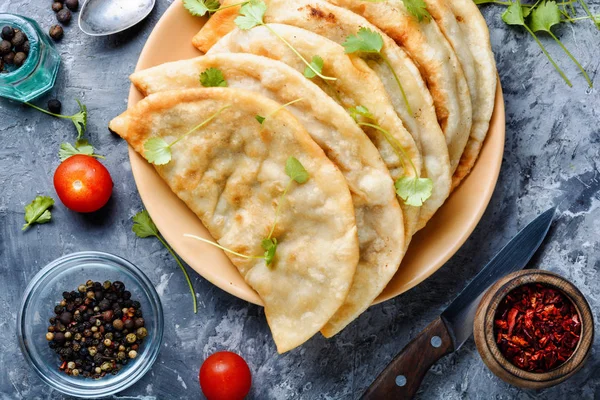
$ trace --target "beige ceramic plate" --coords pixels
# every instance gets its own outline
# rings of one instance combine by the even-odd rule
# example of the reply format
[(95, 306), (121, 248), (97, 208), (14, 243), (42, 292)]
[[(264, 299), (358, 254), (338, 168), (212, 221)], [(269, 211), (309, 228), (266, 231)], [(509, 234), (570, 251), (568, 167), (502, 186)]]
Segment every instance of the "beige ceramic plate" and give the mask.
[[(502, 91), (498, 83), (495, 112), (492, 118), (490, 131), (474, 169), (423, 230), (414, 237), (400, 269), (376, 302), (380, 302), (392, 298), (412, 288), (433, 274), (457, 251), (470, 235), (479, 221), (489, 202), (498, 177), (504, 149), (505, 119)], [(163, 236), (175, 250), (195, 271), (220, 288), (240, 298), (260, 305), (261, 301), (257, 294), (249, 287), (221, 250), (183, 237), (183, 233), (192, 233), (211, 239), (201, 222), (177, 197), (162, 180), (151, 165), (130, 148), (129, 153), (134, 177), (143, 202)], [(166, 62), (195, 57), (201, 54), (191, 45), (191, 39), (200, 29), (206, 19), (192, 17), (183, 7), (180, 0), (176, 0), (165, 13), (152, 32), (140, 56), (136, 70), (144, 69)], [(132, 85), (128, 101), (130, 106), (141, 100), (142, 96)]]

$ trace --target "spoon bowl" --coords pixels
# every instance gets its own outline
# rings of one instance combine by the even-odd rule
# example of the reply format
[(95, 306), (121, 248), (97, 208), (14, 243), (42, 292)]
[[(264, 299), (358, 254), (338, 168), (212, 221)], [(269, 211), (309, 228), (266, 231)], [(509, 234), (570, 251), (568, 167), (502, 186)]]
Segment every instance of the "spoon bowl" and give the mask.
[(156, 0), (87, 0), (81, 10), (78, 21), (80, 29), (85, 33), (92, 36), (104, 36), (120, 32), (129, 28), (135, 25), (147, 17), (154, 7)]

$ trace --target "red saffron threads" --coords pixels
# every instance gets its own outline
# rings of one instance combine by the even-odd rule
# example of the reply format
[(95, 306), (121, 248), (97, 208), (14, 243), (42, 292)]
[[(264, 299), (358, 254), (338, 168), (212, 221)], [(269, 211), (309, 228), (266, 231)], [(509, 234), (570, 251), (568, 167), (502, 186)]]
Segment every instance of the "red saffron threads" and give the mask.
[(546, 372), (563, 364), (573, 353), (580, 339), (581, 325), (578, 314), (572, 302), (559, 289), (536, 283), (520, 286), (509, 292), (499, 305), (495, 317), (495, 334), (500, 352), (515, 366), (528, 372)]

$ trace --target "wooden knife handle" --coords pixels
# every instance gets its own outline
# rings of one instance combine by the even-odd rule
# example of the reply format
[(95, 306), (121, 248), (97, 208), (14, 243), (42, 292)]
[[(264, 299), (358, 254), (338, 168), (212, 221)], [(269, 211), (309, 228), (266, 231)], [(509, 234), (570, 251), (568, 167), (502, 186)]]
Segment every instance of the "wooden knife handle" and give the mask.
[(450, 334), (444, 322), (439, 317), (431, 323), (396, 356), (381, 373), (362, 396), (361, 400), (404, 399), (410, 399), (414, 397), (425, 375), (432, 365), (441, 358), (455, 349)]

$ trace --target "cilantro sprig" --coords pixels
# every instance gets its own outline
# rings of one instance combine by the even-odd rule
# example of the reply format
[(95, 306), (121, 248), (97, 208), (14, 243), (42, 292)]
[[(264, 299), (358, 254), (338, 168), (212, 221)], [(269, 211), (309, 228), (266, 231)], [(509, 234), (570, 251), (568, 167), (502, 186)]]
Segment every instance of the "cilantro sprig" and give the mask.
[(263, 26), (280, 39), (287, 47), (291, 49), (294, 54), (299, 57), (306, 66), (304, 74), (307, 78), (311, 78), (317, 76), (324, 80), (334, 81), (338, 78), (326, 76), (322, 74), (323, 62), (322, 58), (318, 56), (313, 56), (310, 62), (303, 57), (295, 48), (295, 47), (279, 34), (268, 24), (264, 23), (264, 16), (268, 7), (265, 2), (261, 0), (252, 0), (241, 7), (240, 14), (235, 20), (235, 24), (242, 30), (249, 30), (257, 26)]
[(104, 159), (105, 157), (101, 155), (96, 154), (93, 146), (85, 139), (82, 139), (75, 142), (75, 146), (70, 143), (62, 143), (58, 153), (61, 163), (70, 157), (75, 155), (80, 154), (91, 156), (97, 158)]
[(144, 155), (148, 162), (157, 165), (166, 165), (171, 161), (172, 155), (171, 148), (176, 144), (188, 136), (192, 133), (206, 125), (218, 116), (222, 112), (232, 105), (227, 105), (222, 107), (216, 112), (201, 123), (194, 127), (184, 134), (179, 137), (169, 144), (162, 137), (155, 137), (147, 140), (144, 144)]
[(405, 175), (396, 180), (394, 185), (396, 190), (396, 193), (407, 205), (419, 207), (431, 196), (433, 188), (433, 181), (429, 178), (421, 178), (412, 160), (398, 141), (385, 129), (375, 123), (373, 114), (364, 106), (360, 105), (347, 110), (359, 126), (368, 127), (376, 130), (383, 134), (384, 138), (393, 149), (399, 158), (406, 175), (407, 168), (406, 161), (410, 164), (411, 169), (413, 170), (414, 176)]
[(192, 15), (201, 17), (207, 14), (211, 15), (216, 12), (221, 11), (225, 9), (234, 7), (248, 3), (250, 1), (246, 1), (229, 5), (224, 7), (223, 8), (218, 0), (183, 0), (183, 4), (187, 11)]
[(22, 230), (24, 231), (28, 229), (33, 223), (42, 224), (49, 222), (52, 216), (49, 209), (56, 203), (51, 197), (47, 196), (42, 196), (38, 195), (31, 203), (27, 204), (24, 208), (25, 212), (24, 218), (26, 223), (23, 225)]
[(193, 308), (195, 315), (197, 312), (197, 301), (195, 292), (189, 274), (175, 253), (162, 237), (156, 226), (147, 211), (143, 210), (135, 215), (133, 218), (133, 222), (132, 231), (140, 238), (156, 237), (172, 256), (182, 271), (184, 275), (191, 293), (193, 302)]
[(400, 90), (408, 111), (412, 115), (412, 111), (408, 99), (398, 76), (387, 56), (382, 52), (383, 44), (384, 44), (382, 35), (365, 27), (361, 27), (356, 35), (352, 35), (348, 36), (342, 45), (345, 49), (345, 53), (350, 54), (356, 53), (363, 54), (374, 54), (380, 57), (392, 73), (397, 84)]
[(261, 241), (261, 246), (265, 251), (262, 256), (246, 255), (227, 248), (217, 243), (192, 234), (184, 234), (184, 237), (191, 238), (216, 247), (224, 251), (242, 258), (249, 259), (264, 259), (267, 266), (271, 265), (275, 257), (278, 244), (277, 238), (273, 237), (283, 203), (287, 194), (293, 183), (304, 184), (310, 178), (309, 174), (299, 160), (292, 156), (286, 160), (285, 171), (286, 175), (290, 178), (279, 200), (275, 213), (274, 221), (268, 236)]
[(51, 112), (43, 109), (28, 102), (25, 102), (25, 104), (35, 109), (44, 113), (58, 118), (67, 119), (71, 120), (76, 128), (78, 133), (77, 140), (81, 140), (83, 136), (87, 127), (87, 107), (83, 104), (77, 99), (76, 100), (79, 106), (79, 111), (75, 114), (70, 116), (57, 114)]
[(200, 82), (202, 86), (207, 87), (226, 87), (228, 86), (227, 82), (224, 77), (223, 72), (219, 69), (214, 67), (210, 67), (204, 71), (200, 74)]
[(255, 118), (261, 125), (264, 125), (264, 122), (269, 118), (278, 112), (286, 107), (304, 100), (304, 98), (298, 98), (280, 106), (276, 109), (265, 116), (264, 117), (260, 115), (256, 115)]

